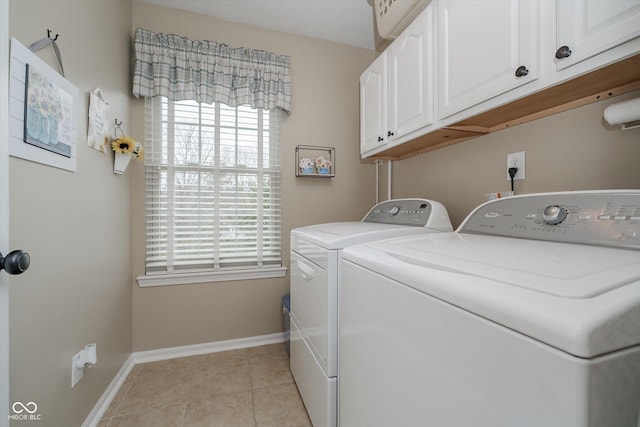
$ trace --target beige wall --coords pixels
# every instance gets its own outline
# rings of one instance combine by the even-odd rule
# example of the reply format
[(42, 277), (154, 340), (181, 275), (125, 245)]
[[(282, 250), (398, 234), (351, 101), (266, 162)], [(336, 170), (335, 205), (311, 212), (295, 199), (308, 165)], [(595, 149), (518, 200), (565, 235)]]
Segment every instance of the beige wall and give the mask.
[(447, 206), (453, 225), (457, 226), (473, 208), (484, 201), (485, 192), (510, 191), (510, 184), (506, 179), (506, 157), (508, 153), (525, 151), (525, 181), (515, 181), (516, 194), (540, 192), (595, 189), (640, 188), (640, 129), (623, 131), (618, 127), (611, 127), (603, 119), (604, 108), (613, 103), (640, 96), (640, 90), (632, 93), (599, 102), (421, 155), (393, 163), (393, 197), (421, 196), (439, 200)]
[[(360, 163), (358, 150), (359, 126), (358, 77), (375, 56), (372, 51), (222, 21), (209, 17), (133, 2), (133, 28), (141, 27), (157, 33), (171, 33), (199, 40), (210, 40), (236, 47), (262, 49), (291, 56), (292, 102), (292, 115), (283, 118), (282, 131), (282, 233), (284, 262), (288, 265), (289, 233), (292, 228), (313, 223), (360, 219), (374, 202), (374, 166)], [(289, 291), (289, 275), (281, 279), (258, 280), (144, 288), (133, 285), (133, 350), (143, 350), (270, 334), (282, 331), (281, 297)], [(311, 178), (296, 178), (294, 167), (296, 145), (336, 146), (336, 177), (331, 179)], [(134, 180), (134, 273), (144, 275), (144, 173), (139, 167)], [(141, 139), (143, 134), (143, 101), (133, 101), (132, 106), (133, 120), (136, 124), (135, 133)]]
[[(45, 36), (47, 28), (60, 35), (58, 41), (67, 78), (80, 92), (80, 119), (77, 124), (77, 172), (73, 173), (20, 159), (10, 158), (10, 247), (28, 249), (32, 258), (31, 267), (25, 274), (12, 278), (10, 293), (10, 401), (36, 402), (42, 422), (16, 422), (11, 425), (80, 426), (131, 352), (131, 190), (131, 174), (116, 177), (112, 170), (112, 154), (102, 154), (86, 145), (88, 93), (97, 86), (102, 87), (111, 107), (111, 121), (116, 117), (130, 125), (129, 86), (130, 24), (131, 5), (129, 0), (38, 0), (11, 0), (10, 5), (10, 34), (27, 46)], [(85, 371), (84, 379), (74, 388), (70, 387), (71, 359), (86, 343), (97, 342), (98, 365)], [(56, 69), (52, 48), (48, 47), (37, 55)]]

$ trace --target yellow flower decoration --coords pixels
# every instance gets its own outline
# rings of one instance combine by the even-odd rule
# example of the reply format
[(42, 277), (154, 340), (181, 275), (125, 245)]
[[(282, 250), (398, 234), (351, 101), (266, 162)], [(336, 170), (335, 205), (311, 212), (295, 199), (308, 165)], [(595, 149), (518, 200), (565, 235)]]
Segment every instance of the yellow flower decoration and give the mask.
[(135, 157), (141, 160), (144, 160), (144, 148), (140, 143), (136, 143), (135, 149), (134, 149), (133, 153)]
[(132, 138), (125, 136), (117, 138), (111, 143), (112, 150), (119, 153), (131, 154), (134, 150), (136, 145), (136, 141)]

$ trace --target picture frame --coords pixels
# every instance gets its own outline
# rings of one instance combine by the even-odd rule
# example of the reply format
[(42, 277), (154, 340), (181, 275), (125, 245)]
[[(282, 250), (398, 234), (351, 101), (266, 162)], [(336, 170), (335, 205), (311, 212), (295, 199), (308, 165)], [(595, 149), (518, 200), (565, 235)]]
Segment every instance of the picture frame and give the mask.
[(66, 157), (71, 157), (71, 144), (72, 138), (71, 134), (72, 122), (73, 99), (71, 95), (51, 81), (35, 67), (27, 63), (25, 77), (24, 130), (23, 141), (38, 147)]
[[(80, 102), (78, 89), (55, 70), (13, 37), (11, 43), (10, 74), (10, 97), (9, 102), (10, 132), (9, 155), (58, 168), (73, 172), (76, 172), (77, 154), (77, 125), (79, 116)], [(39, 97), (33, 91), (37, 89), (40, 93)], [(33, 99), (29, 100), (30, 88)], [(41, 104), (46, 97), (47, 105)]]
[(335, 147), (314, 146), (302, 145), (298, 145), (295, 149), (295, 177), (310, 177), (331, 178), (335, 177)]

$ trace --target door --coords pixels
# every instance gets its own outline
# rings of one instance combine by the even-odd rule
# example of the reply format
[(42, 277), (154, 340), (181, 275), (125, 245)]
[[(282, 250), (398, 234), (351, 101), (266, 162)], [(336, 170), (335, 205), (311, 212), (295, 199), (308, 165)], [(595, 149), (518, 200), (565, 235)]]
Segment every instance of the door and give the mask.
[(557, 69), (560, 70), (612, 48), (640, 35), (640, 0), (577, 0), (573, 1), (557, 1)]
[(527, 0), (499, 0), (483, 1), (443, 0), (438, 5), (438, 18), (439, 110), (439, 117), (444, 118), (523, 85), (536, 79), (538, 74), (538, 61), (537, 36), (539, 24), (537, 11), (539, 6), (538, 2)]
[(325, 269), (292, 251), (290, 271), (291, 279), (291, 314), (300, 327), (302, 335), (314, 352), (319, 362), (326, 371), (328, 353), (327, 344), (329, 329), (328, 317), (329, 291), (329, 278)]
[(360, 77), (360, 138), (361, 144), (360, 149), (361, 155), (380, 147), (387, 143), (388, 139), (386, 135), (388, 128), (387, 89), (387, 53), (385, 52), (378, 57)]
[[(8, 168), (8, 134), (8, 115), (9, 38), (8, 25), (9, 1), (0, 1), (0, 251), (9, 249), (8, 223), (9, 203)], [(9, 325), (8, 309), (9, 305), (8, 296), (8, 275), (0, 271), (0, 427), (9, 426)]]
[(433, 7), (431, 3), (401, 34), (389, 48), (389, 122), (390, 132), (387, 136), (392, 140), (398, 139), (414, 131), (425, 127), (433, 123), (433, 111), (434, 101), (433, 84), (434, 80), (433, 39)]

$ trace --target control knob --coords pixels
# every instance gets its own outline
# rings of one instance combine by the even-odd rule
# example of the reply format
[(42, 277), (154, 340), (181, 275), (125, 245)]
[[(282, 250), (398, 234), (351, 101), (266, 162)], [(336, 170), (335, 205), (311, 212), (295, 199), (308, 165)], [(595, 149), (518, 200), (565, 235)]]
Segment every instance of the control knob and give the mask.
[(388, 211), (389, 214), (393, 216), (397, 215), (399, 213), (400, 209), (398, 206), (392, 206)]
[(550, 205), (544, 209), (542, 217), (544, 222), (549, 225), (555, 225), (560, 223), (565, 220), (568, 214), (567, 210), (560, 206), (554, 205)]

